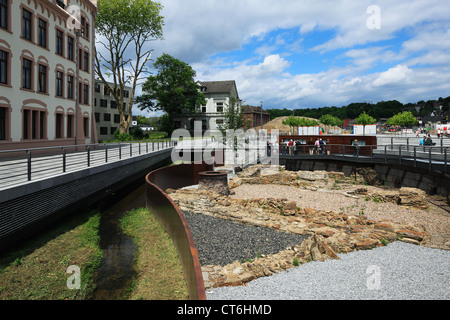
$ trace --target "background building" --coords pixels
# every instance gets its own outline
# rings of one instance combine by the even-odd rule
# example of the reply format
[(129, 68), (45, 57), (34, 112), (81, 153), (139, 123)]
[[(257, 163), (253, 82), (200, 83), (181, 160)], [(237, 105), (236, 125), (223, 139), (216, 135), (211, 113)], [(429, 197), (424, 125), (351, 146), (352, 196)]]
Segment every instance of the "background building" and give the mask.
[[(96, 143), (96, 132), (93, 120), (94, 109), (93, 105), (95, 34), (94, 28), (97, 9), (93, 2), (86, 0), (0, 0), (0, 149), (17, 149), (66, 145)], [(69, 8), (74, 16), (69, 15)]]
[(270, 114), (266, 111), (262, 110), (262, 113), (261, 111), (262, 107), (257, 107), (247, 105), (243, 106), (242, 105), (242, 110), (245, 123), (246, 122), (249, 124), (249, 128), (253, 128), (260, 129), (261, 127), (261, 120), (263, 125), (271, 121), (270, 116)]
[(232, 100), (234, 100), (236, 105), (240, 107), (242, 102), (239, 98), (236, 84), (234, 80), (228, 81), (198, 81), (200, 88), (200, 90), (206, 98), (206, 105), (200, 106), (195, 113), (184, 115), (176, 115), (174, 118), (175, 124), (175, 128), (183, 128), (191, 131), (194, 130), (194, 121), (202, 121), (202, 131), (213, 129), (217, 129), (219, 125), (223, 124), (225, 119), (224, 115)]
[[(96, 128), (98, 136), (98, 141), (114, 140), (114, 132), (118, 129), (120, 122), (120, 115), (115, 100), (101, 80), (97, 79), (95, 81), (95, 98), (94, 102), (95, 108), (95, 116)], [(124, 94), (124, 109), (130, 102), (129, 96), (131, 91), (131, 87), (125, 87)], [(113, 87), (113, 83), (109, 83), (110, 87)], [(126, 116), (127, 112), (125, 112)]]

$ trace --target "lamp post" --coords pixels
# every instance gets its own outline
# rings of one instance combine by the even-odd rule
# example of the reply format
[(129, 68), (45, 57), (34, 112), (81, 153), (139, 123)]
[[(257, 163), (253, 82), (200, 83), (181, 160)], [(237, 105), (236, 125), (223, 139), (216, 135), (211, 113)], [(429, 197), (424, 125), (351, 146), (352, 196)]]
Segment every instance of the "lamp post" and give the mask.
[(263, 111), (262, 100), (261, 102), (260, 117), (261, 133), (263, 129), (263, 120), (262, 109)]

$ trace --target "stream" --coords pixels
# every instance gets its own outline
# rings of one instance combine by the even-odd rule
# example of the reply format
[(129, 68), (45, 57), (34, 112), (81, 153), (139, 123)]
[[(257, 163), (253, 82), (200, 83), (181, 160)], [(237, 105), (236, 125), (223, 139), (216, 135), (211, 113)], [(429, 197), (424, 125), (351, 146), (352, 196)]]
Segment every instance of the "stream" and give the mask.
[(103, 251), (103, 256), (100, 267), (97, 269), (96, 282), (96, 288), (93, 294), (92, 300), (120, 300), (124, 292), (130, 284), (135, 274), (134, 265), (134, 259), (136, 248), (132, 238), (123, 233), (120, 226), (120, 220), (127, 211), (145, 206), (145, 184), (141, 186), (129, 193), (115, 195), (115, 197), (123, 197), (101, 213), (101, 217), (99, 230), (100, 240), (100, 246)]

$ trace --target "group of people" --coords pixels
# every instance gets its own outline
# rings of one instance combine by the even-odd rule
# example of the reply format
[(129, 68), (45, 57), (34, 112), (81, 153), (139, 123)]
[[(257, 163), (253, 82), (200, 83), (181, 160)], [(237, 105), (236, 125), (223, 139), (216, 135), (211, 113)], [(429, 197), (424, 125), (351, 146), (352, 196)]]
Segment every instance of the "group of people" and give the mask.
[[(301, 153), (302, 143), (299, 139), (295, 141), (291, 139), (285, 143), (284, 140), (281, 144), (281, 154), (284, 155), (296, 155)], [(309, 153), (312, 154), (320, 154), (325, 155), (326, 153), (326, 146), (327, 142), (323, 139), (318, 137), (314, 143), (311, 139), (308, 143)]]
[(437, 144), (435, 143), (433, 143), (431, 137), (429, 133), (428, 135), (424, 135), (421, 139), (419, 143), (420, 145), (433, 146)]

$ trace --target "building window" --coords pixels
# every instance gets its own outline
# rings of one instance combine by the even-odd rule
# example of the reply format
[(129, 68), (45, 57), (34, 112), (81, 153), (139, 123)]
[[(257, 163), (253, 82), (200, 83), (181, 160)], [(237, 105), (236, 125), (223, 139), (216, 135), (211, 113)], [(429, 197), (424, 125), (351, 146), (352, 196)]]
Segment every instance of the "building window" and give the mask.
[(0, 27), (7, 30), (8, 28), (8, 5), (7, 1), (9, 0), (0, 0)]
[(102, 120), (107, 121), (111, 121), (111, 114), (107, 113), (104, 114), (104, 119)]
[(6, 108), (2, 107), (0, 107), (0, 140), (6, 140), (6, 128), (7, 124), (6, 113)]
[(46, 130), (46, 112), (42, 111), (25, 109), (23, 111), (23, 139), (44, 139)]
[(83, 55), (83, 50), (81, 49), (79, 49), (79, 57), (78, 55), (79, 63), (79, 68), (81, 71), (82, 67), (83, 61), (82, 57)]
[(8, 84), (8, 53), (4, 51), (0, 50), (0, 83), (4, 84)]
[(56, 74), (56, 96), (58, 96), (62, 97), (63, 95), (63, 73), (59, 71), (57, 71)]
[(72, 138), (73, 134), (74, 122), (74, 116), (72, 115), (67, 115), (67, 138)]
[(116, 132), (117, 128), (118, 127), (111, 127), (110, 130), (110, 134), (114, 134)]
[(106, 127), (100, 127), (100, 134), (103, 135), (107, 135), (108, 133), (108, 128)]
[(22, 88), (27, 89), (33, 89), (31, 88), (32, 72), (32, 61), (29, 60), (24, 58), (22, 64), (23, 62), (22, 71)]
[(120, 123), (120, 114), (114, 114), (114, 123)]
[(95, 84), (95, 92), (100, 93), (100, 84), (96, 83)]
[(89, 53), (85, 52), (84, 53), (84, 71), (88, 72), (89, 68)]
[(23, 9), (22, 20), (22, 37), (28, 40), (32, 41), (32, 13), (25, 9)]
[(88, 103), (89, 105), (89, 85), (85, 84), (84, 85), (83, 92), (85, 93), (83, 94), (84, 98), (83, 103), (87, 105)]
[(85, 35), (85, 18), (83, 17), (81, 17), (81, 37), (83, 37), (84, 39)]
[(110, 95), (110, 91), (106, 85), (104, 87), (104, 92), (103, 92), (105, 96), (109, 96)]
[(206, 113), (206, 106), (202, 106), (202, 113)]
[(115, 100), (111, 100), (110, 102), (111, 104), (111, 108), (117, 108), (117, 104)]
[(96, 123), (99, 123), (100, 121), (100, 113), (95, 113), (95, 119)]
[(68, 59), (73, 61), (74, 59), (74, 38), (70, 36), (68, 36), (67, 41), (68, 41), (67, 44), (68, 55), (67, 57)]
[(47, 46), (47, 24), (45, 20), (39, 19), (38, 26), (38, 44), (41, 46), (46, 48)]
[(82, 84), (83, 83), (79, 82), (78, 91), (78, 101), (81, 105), (82, 101)]
[(74, 95), (74, 77), (72, 75), (68, 75), (67, 90), (67, 98), (69, 99), (73, 99)]
[(56, 31), (56, 53), (60, 55), (63, 55), (63, 50), (64, 36), (63, 31), (62, 31), (58, 29)]
[(101, 107), (105, 107), (106, 108), (107, 107), (107, 103), (108, 101), (104, 99), (100, 99), (100, 105)]
[(222, 113), (223, 113), (223, 103), (217, 103), (217, 112)]
[(129, 91), (128, 90), (124, 90), (124, 98), (129, 98)]
[(56, 116), (56, 127), (55, 138), (58, 139), (62, 138), (63, 134), (63, 114), (57, 113)]
[(89, 136), (89, 118), (85, 117), (83, 119), (83, 126), (84, 136), (87, 137)]
[(39, 64), (39, 76), (38, 78), (39, 92), (43, 93), (47, 93), (47, 67), (43, 65)]

